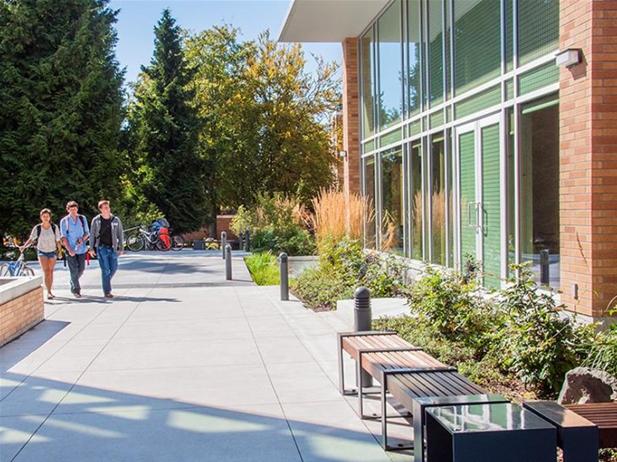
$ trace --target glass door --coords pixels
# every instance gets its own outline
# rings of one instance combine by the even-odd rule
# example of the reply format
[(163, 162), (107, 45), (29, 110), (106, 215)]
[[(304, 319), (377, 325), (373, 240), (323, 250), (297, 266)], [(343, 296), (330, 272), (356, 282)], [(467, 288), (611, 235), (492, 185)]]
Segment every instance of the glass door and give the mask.
[(505, 217), (503, 210), (502, 198), (504, 181), (502, 159), (503, 155), (500, 117), (498, 115), (458, 127), (455, 138), (458, 164), (459, 227), (459, 267), (464, 269), (470, 261), (478, 263), (482, 272), (483, 284), (489, 288), (499, 288), (503, 273), (502, 243), (504, 236), (503, 221)]

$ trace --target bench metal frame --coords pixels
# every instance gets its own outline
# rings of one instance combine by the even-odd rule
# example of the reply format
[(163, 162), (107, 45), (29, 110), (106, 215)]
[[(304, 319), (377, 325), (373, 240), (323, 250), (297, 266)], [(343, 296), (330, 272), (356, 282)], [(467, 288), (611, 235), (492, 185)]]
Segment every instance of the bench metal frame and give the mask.
[[(360, 337), (382, 335), (398, 335), (393, 331), (361, 331), (357, 332), (343, 332), (337, 334), (338, 354), (339, 389), (340, 393), (345, 396), (354, 396), (358, 393), (356, 389), (345, 389), (344, 362), (344, 356), (343, 341), (345, 338), (356, 337)], [(356, 366), (356, 370), (360, 367), (357, 361)]]
[[(388, 390), (387, 383), (388, 376), (407, 374), (417, 374), (443, 372), (457, 372), (457, 368), (450, 366), (443, 367), (429, 367), (407, 368), (400, 368), (383, 370), (381, 380), (381, 406), (382, 416), (381, 420), (382, 440), (382, 446), (384, 450), (391, 451), (401, 451), (414, 449), (414, 444), (395, 446), (388, 445), (388, 435), (387, 426), (389, 417), (386, 412), (387, 408), (387, 394)], [(362, 413), (362, 400), (360, 396), (359, 403), (359, 409)], [(360, 390), (362, 390), (362, 384), (360, 384)], [(358, 374), (358, 375), (361, 380), (361, 374)], [(412, 411), (408, 409), (409, 413)]]

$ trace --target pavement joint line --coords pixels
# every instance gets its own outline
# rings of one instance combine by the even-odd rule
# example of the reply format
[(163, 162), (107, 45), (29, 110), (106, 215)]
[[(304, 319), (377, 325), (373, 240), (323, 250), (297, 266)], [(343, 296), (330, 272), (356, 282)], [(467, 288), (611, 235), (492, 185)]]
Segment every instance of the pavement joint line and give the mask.
[[(338, 385), (322, 367), (320, 361), (316, 358), (311, 350), (307, 348), (301, 338), (296, 335), (298, 339), (303, 345), (320, 369), (326, 376), (331, 383), (338, 389)], [(372, 436), (376, 443), (381, 447), (381, 442), (378, 436), (373, 433), (365, 421), (360, 418), (360, 422), (371, 436)], [(277, 308), (284, 318), (287, 318), (286, 314), (281, 308), (279, 300), (275, 299), (269, 291), (267, 294), (270, 299)], [(349, 400), (345, 399), (344, 401), (351, 410), (355, 412), (355, 408)], [(320, 322), (328, 327), (331, 331), (335, 332), (334, 328), (328, 325), (324, 320), (317, 317)], [(285, 320), (290, 327), (292, 332), (296, 333), (295, 328)], [(392, 458), (389, 454), (388, 456), (392, 461)], [(306, 309), (307, 309), (303, 304), (302, 306)]]
[[(57, 354), (69, 343), (77, 336), (80, 334), (93, 323), (102, 315), (105, 310), (102, 308), (97, 314), (72, 336), (68, 339), (62, 344), (49, 356), (41, 362), (39, 364), (35, 369), (28, 373), (24, 374), (26, 377), (22, 380), (13, 389), (0, 399), (0, 403), (10, 395), (23, 383), (40, 369), (42, 368), (45, 363), (51, 359)], [(46, 318), (45, 320), (50, 320)]]
[[(143, 301), (137, 302), (127, 317), (114, 332), (109, 339), (92, 359), (63, 395), (61, 399), (56, 403), (48, 414), (32, 433), (31, 433), (29, 437), (11, 459), (11, 462), (15, 461), (19, 455), (30, 442), (64, 400), (68, 394), (72, 392), (76, 385), (91, 365), (100, 355), (119, 331), (126, 323), (131, 316)], [(98, 318), (105, 310), (102, 310), (94, 319)], [(159, 280), (163, 277), (164, 273), (159, 274)], [(146, 296), (150, 294), (153, 289), (146, 293)], [(64, 348), (65, 344), (60, 348)]]
[[(249, 327), (251, 332), (251, 336), (256, 349), (260, 358), (260, 360), (265, 371), (274, 394), (276, 397), (281, 412), (286, 422), (289, 431), (299, 456), (301, 462), (304, 462), (304, 459), (292, 427), (287, 416), (282, 402), (281, 401), (269, 372), (253, 331), (252, 327), (249, 322)], [(234, 293), (236, 294), (236, 298), (244, 314), (244, 306), (243, 302), (237, 293), (237, 288), (234, 288)]]

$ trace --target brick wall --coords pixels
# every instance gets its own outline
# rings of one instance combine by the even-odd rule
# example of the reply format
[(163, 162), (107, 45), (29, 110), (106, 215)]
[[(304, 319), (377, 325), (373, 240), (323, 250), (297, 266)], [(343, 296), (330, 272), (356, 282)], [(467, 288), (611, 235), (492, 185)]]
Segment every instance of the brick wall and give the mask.
[(360, 194), (360, 138), (359, 115), (359, 76), (358, 53), (358, 38), (347, 38), (342, 42), (343, 54), (343, 148), (347, 153), (343, 167), (344, 175), (343, 190), (347, 198), (351, 194)]
[(28, 330), (43, 320), (44, 314), (43, 289), (39, 287), (15, 299), (0, 305), (0, 346), (4, 345)]
[[(595, 317), (606, 315), (606, 306), (613, 296), (617, 295), (617, 0), (560, 0), (560, 49), (581, 48), (584, 62), (569, 69), (562, 68), (560, 75), (560, 183), (561, 271), (562, 299), (571, 310)], [(579, 284), (579, 298), (574, 299), (573, 284)]]

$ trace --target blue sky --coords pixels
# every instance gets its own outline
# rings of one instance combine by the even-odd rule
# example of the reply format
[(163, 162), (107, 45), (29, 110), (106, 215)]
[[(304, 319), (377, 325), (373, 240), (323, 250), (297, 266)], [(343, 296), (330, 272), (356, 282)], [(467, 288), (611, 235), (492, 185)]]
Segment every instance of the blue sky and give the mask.
[[(118, 34), (117, 56), (121, 66), (126, 67), (126, 82), (135, 81), (141, 65), (149, 63), (153, 49), (153, 28), (165, 7), (169, 7), (180, 26), (193, 31), (200, 31), (218, 24), (230, 24), (242, 30), (242, 38), (250, 40), (266, 29), (270, 29), (273, 38), (277, 37), (289, 5), (289, 0), (110, 0), (110, 6), (114, 9), (120, 9), (117, 26)], [(314, 63), (307, 53), (314, 53), (330, 60), (341, 61), (341, 44), (305, 44), (305, 51), (309, 57), (308, 70), (314, 69)]]

